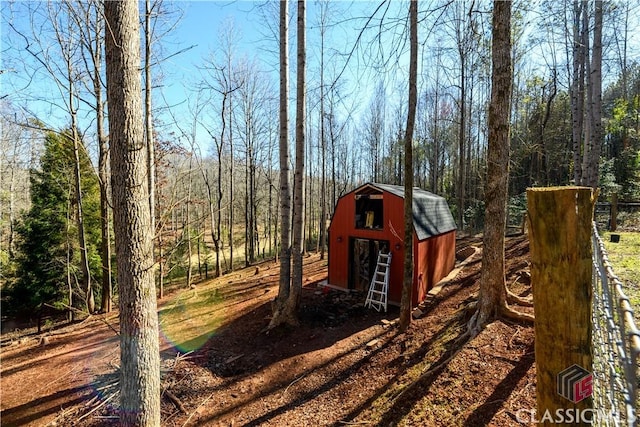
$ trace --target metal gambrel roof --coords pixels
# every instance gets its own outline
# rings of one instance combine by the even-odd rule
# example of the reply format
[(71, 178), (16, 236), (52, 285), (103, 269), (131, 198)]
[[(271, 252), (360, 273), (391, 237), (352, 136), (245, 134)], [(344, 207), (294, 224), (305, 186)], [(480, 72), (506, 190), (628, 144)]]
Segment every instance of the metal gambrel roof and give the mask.
[[(413, 187), (413, 219), (415, 231), (419, 241), (448, 232), (456, 229), (457, 227), (445, 198), (419, 188)], [(367, 183), (353, 191), (356, 194), (365, 194), (370, 193), (371, 187), (393, 194), (404, 199), (404, 186), (375, 183)]]

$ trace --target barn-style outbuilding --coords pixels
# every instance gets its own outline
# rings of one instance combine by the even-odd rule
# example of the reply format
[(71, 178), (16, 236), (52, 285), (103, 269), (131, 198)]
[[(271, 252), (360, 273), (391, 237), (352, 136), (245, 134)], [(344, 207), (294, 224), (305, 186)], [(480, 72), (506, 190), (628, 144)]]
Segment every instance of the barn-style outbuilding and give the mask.
[[(400, 304), (403, 276), (404, 240), (404, 188), (400, 186), (375, 183), (367, 183), (341, 197), (338, 201), (329, 228), (329, 247), (328, 284), (334, 287), (367, 291), (374, 272), (379, 251), (392, 252), (388, 299), (391, 304)], [(414, 264), (414, 286), (412, 294), (412, 302), (414, 306), (425, 299), (427, 292), (453, 269), (455, 260), (456, 225), (445, 199), (422, 189), (413, 188), (413, 213), (414, 233), (413, 242)]]

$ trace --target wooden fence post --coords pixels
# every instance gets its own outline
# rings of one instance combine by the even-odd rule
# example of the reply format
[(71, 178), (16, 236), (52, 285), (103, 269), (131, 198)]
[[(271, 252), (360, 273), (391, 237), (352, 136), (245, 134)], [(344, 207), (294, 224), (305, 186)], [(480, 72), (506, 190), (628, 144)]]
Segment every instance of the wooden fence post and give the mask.
[(592, 262), (591, 231), (596, 195), (591, 188), (583, 187), (528, 188), (527, 195), (532, 280), (535, 316), (535, 354), (537, 377), (537, 419), (541, 425), (557, 425), (561, 417), (564, 423), (574, 425), (590, 425), (589, 421), (594, 417), (592, 394), (592, 351), (591, 346), (592, 318)]

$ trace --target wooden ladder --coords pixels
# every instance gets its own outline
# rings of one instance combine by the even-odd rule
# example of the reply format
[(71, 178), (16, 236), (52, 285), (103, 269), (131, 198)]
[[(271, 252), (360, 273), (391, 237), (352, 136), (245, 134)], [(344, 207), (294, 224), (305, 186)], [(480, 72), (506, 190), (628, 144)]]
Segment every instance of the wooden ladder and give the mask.
[(379, 311), (384, 308), (385, 313), (387, 310), (387, 302), (388, 288), (390, 273), (391, 258), (392, 256), (391, 252), (385, 254), (379, 251), (378, 255), (376, 268), (373, 276), (365, 303), (365, 307), (373, 308)]

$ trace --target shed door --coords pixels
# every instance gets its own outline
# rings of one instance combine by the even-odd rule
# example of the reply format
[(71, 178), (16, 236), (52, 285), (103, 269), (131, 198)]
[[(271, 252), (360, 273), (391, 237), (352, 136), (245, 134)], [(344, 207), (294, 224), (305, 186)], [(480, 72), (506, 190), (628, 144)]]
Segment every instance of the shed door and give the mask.
[(386, 241), (356, 238), (350, 238), (350, 255), (349, 264), (350, 268), (349, 283), (349, 289), (353, 289), (363, 291), (367, 291), (374, 273), (376, 265), (378, 252), (383, 248), (388, 248), (388, 242)]

